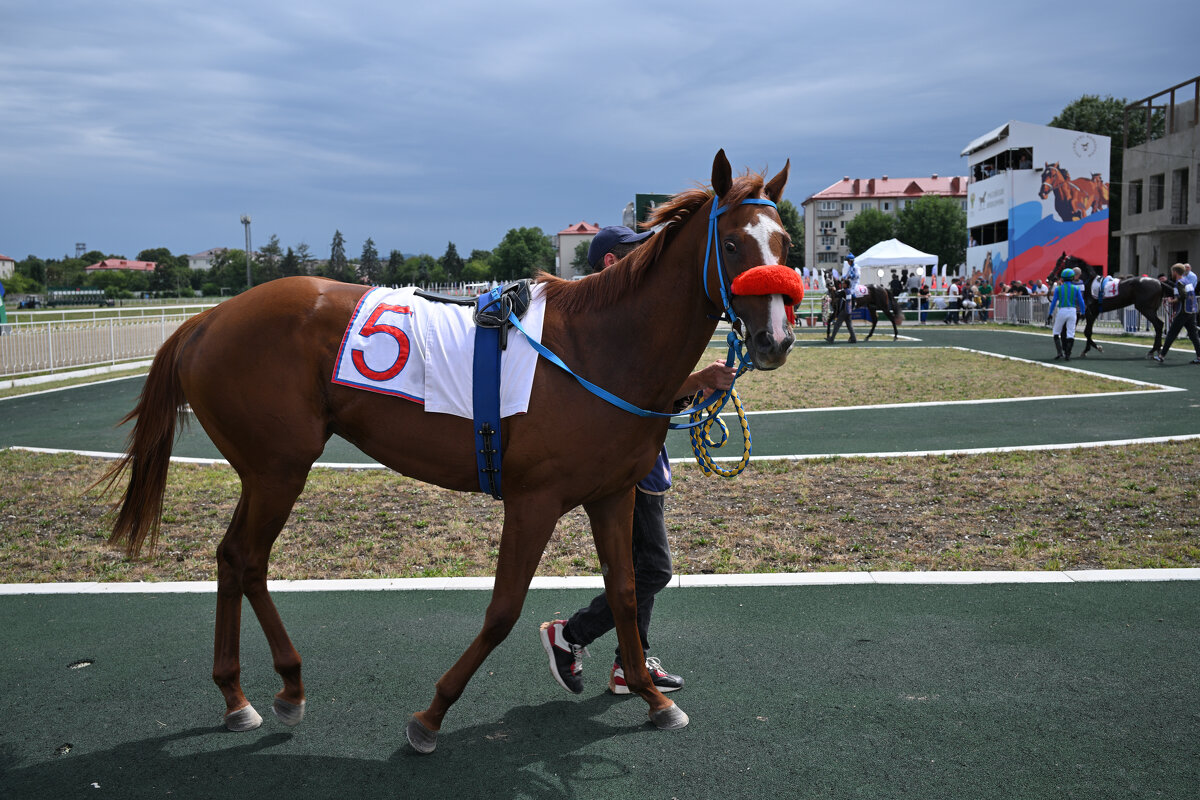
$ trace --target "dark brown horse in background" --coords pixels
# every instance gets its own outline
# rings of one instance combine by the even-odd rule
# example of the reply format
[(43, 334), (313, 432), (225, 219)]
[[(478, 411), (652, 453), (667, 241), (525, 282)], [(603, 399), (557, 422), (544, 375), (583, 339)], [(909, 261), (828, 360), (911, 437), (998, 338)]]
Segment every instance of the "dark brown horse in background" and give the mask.
[(1098, 299), (1092, 296), (1092, 285), (1101, 272), (1098, 268), (1075, 256), (1070, 256), (1063, 252), (1057, 260), (1055, 266), (1047, 278), (1047, 282), (1052, 284), (1057, 280), (1062, 270), (1069, 267), (1075, 270), (1082, 280), (1086, 311), (1085, 348), (1079, 357), (1084, 357), (1091, 348), (1103, 352), (1103, 348), (1092, 340), (1093, 326), (1100, 313), (1127, 307), (1131, 305), (1154, 326), (1155, 341), (1146, 358), (1150, 358), (1161, 350), (1164, 324), (1158, 313), (1168, 292), (1158, 279), (1145, 276), (1133, 276), (1120, 279), (1115, 297)]
[[(110, 472), (111, 479), (130, 473), (111, 539), (136, 557), (147, 538), (156, 541), (177, 417), (187, 405), (241, 479), (242, 494), (217, 552), (218, 569), (213, 678), (225, 698), (227, 728), (246, 731), (262, 723), (240, 685), (239, 632), (243, 596), (248, 599), (269, 644), (283, 688), (274, 698), (273, 712), (287, 726), (301, 722), (305, 703), (300, 660), (267, 589), (269, 553), (327, 440), (336, 433), (399, 473), (454, 490), (479, 491), (472, 420), (425, 412), (421, 405), (331, 382), (340, 342), (365, 287), (301, 277), (263, 284), (185, 322), (157, 353), (137, 405), (125, 420), (135, 420), (128, 453)], [(517, 623), (532, 576), (559, 517), (581, 504), (589, 517), (630, 688), (648, 703), (651, 721), (663, 730), (686, 726), (688, 717), (655, 688), (648, 673), (636, 623), (631, 541), (634, 484), (649, 471), (667, 434), (667, 419), (629, 414), (591, 394), (566, 372), (539, 359), (527, 413), (503, 419), (504, 519), (493, 592), (480, 633), (438, 682), (430, 707), (412, 716), (405, 733), (416, 750), (431, 753), (446, 713), (487, 656)], [(542, 342), (578, 374), (643, 409), (669, 411), (678, 390), (707, 347), (723, 305), (721, 284), (754, 267), (784, 263), (790, 242), (774, 206), (745, 200), (780, 201), (789, 166), (768, 182), (755, 173), (734, 178), (723, 150), (713, 160), (712, 194), (699, 188), (683, 193), (656, 209), (651, 223), (665, 226), (618, 264), (578, 282), (539, 275), (546, 302)], [(783, 365), (793, 340), (781, 293), (731, 298), (753, 365), (766, 371)], [(704, 267), (711, 203), (728, 208), (716, 221), (716, 240), (725, 274)]]
[[(904, 318), (897, 302), (888, 288), (877, 284), (866, 285), (866, 295), (854, 298), (852, 308), (865, 308), (872, 324), (869, 332), (864, 336), (864, 341), (870, 340), (876, 328), (880, 312), (891, 322), (893, 329), (893, 341), (898, 340), (898, 328), (902, 323)], [(829, 338), (832, 321), (836, 318), (845, 299), (844, 294), (848, 281), (832, 278), (832, 271), (825, 271), (825, 277), (830, 306), (830, 314), (826, 326), (826, 338)]]

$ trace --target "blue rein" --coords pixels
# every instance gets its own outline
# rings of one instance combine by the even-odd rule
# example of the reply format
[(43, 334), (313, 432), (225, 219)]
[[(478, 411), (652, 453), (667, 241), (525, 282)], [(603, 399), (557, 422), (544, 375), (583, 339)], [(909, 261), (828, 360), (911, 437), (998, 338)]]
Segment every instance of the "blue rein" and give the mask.
[[(526, 332), (515, 315), (510, 313), (509, 322), (523, 334), (535, 351), (576, 379), (579, 384), (596, 396), (621, 409), (639, 416), (670, 418), (693, 415), (710, 404), (703, 398), (697, 398), (691, 406), (678, 413), (656, 412), (640, 408), (577, 375), (555, 354)], [(717, 219), (733, 206), (719, 206), (719, 198), (714, 196), (708, 224), (705, 258), (702, 268), (702, 278), (706, 297), (712, 302), (712, 297), (708, 287), (708, 265), (714, 250), (713, 245), (718, 243)], [(732, 366), (737, 360), (738, 370), (735, 379), (754, 365), (746, 358), (744, 342), (731, 330), (727, 336), (728, 352), (725, 365)], [(720, 247), (716, 246), (715, 253), (717, 266), (716, 271), (720, 288), (721, 305), (725, 314), (717, 319), (728, 319), (732, 325), (737, 319), (731, 304), (724, 268), (720, 256)], [(732, 385), (721, 393), (722, 397), (720, 404), (715, 404), (703, 418), (696, 416), (686, 422), (670, 422), (669, 429), (692, 429), (718, 415), (735, 393)], [(745, 199), (741, 205), (764, 205), (777, 208), (774, 202), (764, 199)]]

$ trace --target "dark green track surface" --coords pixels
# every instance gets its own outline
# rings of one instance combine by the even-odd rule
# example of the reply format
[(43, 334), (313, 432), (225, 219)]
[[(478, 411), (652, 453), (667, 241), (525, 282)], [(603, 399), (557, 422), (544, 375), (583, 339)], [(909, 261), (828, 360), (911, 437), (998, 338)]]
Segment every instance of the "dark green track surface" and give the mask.
[[(1138, 341), (1131, 345), (1108, 344), (1103, 352), (1070, 362), (1070, 367), (1138, 381), (1160, 383), (1183, 391), (1127, 392), (1107, 395), (991, 403), (759, 414), (748, 408), (754, 456), (773, 456), (908, 452), (993, 447), (1025, 447), (1200, 434), (1200, 368), (1187, 363), (1191, 356), (1187, 341), (1173, 351), (1165, 367), (1144, 358), (1150, 343)], [(114, 426), (134, 406), (143, 381), (137, 378), (0, 401), (0, 445), (114, 452), (123, 451), (127, 429)], [(878, 333), (871, 343), (854, 347), (962, 347), (1045, 362), (1054, 352), (1049, 335), (933, 325), (905, 327), (904, 334), (918, 340), (895, 342)], [(199, 425), (189, 425), (173, 449), (176, 457), (221, 458)], [(320, 460), (326, 463), (367, 463), (371, 460), (345, 441), (334, 436)], [(686, 432), (670, 434), (667, 442), (673, 459), (692, 455)], [(731, 419), (732, 442), (713, 456), (741, 456), (740, 434)], [(802, 347), (831, 347), (809, 342)]]
[[(692, 719), (686, 730), (665, 733), (651, 728), (641, 699), (612, 697), (604, 689), (614, 636), (593, 643), (582, 696), (569, 695), (551, 680), (536, 632), (538, 623), (583, 605), (590, 591), (532, 591), (519, 626), (486, 663), (447, 718), (435, 754), (420, 757), (406, 746), (403, 729), (410, 712), (426, 707), (435, 681), (478, 631), (487, 592), (276, 593), (278, 606), (305, 661), (309, 714), (298, 728), (283, 728), (268, 711), (278, 684), (261, 634), (247, 607), (243, 640), (243, 686), (266, 720), (257, 731), (233, 735), (219, 726), (223, 704), (210, 678), (213, 595), (2, 596), (0, 798), (165, 797), (698, 798), (702, 797), (927, 798), (1191, 798), (1200, 783), (1200, 585), (1184, 582), (975, 586), (876, 586), (666, 590), (655, 611), (656, 653), (689, 683), (673, 697)], [(68, 669), (78, 659), (94, 659), (91, 667)]]

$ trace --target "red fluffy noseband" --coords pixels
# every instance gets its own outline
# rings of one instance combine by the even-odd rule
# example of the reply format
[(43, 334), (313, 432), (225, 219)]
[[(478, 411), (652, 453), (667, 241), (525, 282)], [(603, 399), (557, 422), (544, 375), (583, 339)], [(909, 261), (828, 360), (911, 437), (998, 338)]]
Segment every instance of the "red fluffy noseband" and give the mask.
[(734, 278), (731, 285), (731, 290), (734, 295), (761, 295), (780, 294), (784, 296), (786, 310), (790, 322), (793, 318), (792, 307), (803, 301), (804, 287), (801, 277), (792, 269), (783, 265), (776, 264), (755, 267), (745, 271)]

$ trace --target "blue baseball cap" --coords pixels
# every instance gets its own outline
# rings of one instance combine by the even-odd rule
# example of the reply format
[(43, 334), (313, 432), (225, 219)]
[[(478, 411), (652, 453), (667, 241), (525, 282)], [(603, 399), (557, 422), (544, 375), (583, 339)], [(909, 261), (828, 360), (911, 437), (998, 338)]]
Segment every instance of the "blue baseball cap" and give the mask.
[(855, 256), (852, 252), (847, 254), (847, 260), (855, 260)]
[(653, 231), (638, 233), (625, 226), (609, 226), (601, 229), (599, 233), (593, 238), (589, 246), (587, 258), (589, 263), (595, 270), (603, 267), (603, 257), (619, 244), (630, 244), (640, 242), (652, 235)]

